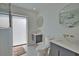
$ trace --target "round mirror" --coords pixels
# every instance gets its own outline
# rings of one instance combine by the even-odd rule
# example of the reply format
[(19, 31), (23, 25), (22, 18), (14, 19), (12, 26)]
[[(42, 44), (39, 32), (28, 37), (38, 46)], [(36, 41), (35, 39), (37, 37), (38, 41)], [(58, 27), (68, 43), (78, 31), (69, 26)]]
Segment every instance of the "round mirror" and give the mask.
[(36, 21), (37, 28), (42, 27), (43, 23), (43, 16), (38, 16), (37, 19), (37, 23)]

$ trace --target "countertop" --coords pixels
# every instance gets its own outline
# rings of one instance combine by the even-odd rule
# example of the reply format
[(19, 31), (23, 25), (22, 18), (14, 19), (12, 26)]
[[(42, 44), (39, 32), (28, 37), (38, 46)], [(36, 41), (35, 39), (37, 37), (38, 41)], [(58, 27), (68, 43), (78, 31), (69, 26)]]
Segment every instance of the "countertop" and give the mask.
[(57, 38), (59, 39), (54, 39), (50, 40), (50, 42), (58, 45), (69, 50), (74, 52), (78, 54), (79, 54), (79, 41), (74, 42), (72, 41), (67, 40), (62, 38)]

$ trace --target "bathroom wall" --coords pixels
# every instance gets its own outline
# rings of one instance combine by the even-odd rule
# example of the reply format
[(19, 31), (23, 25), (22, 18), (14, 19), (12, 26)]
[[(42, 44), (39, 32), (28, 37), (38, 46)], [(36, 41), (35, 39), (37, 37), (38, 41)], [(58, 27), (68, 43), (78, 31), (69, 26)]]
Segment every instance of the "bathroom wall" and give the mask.
[(44, 9), (46, 10), (40, 11), (41, 16), (42, 14), (44, 18), (44, 23), (42, 28), (44, 28), (42, 30), (44, 31), (42, 31), (45, 37), (58, 37), (63, 36), (61, 35), (65, 32), (65, 28), (60, 24), (59, 23), (59, 13), (62, 8), (63, 10), (63, 6), (64, 8), (67, 4), (68, 6), (68, 4), (63, 3), (65, 4), (61, 4), (57, 3), (59, 4), (48, 4), (50, 5), (46, 7), (48, 8)]
[[(33, 15), (31, 15), (33, 17), (33, 19), (32, 18), (29, 20), (30, 23), (29, 23), (29, 29), (30, 31), (29, 32), (30, 32), (29, 38), (31, 39), (31, 33), (34, 32), (34, 30), (37, 29), (35, 27), (36, 24), (35, 24), (36, 20), (35, 20), (37, 15), (38, 15), (38, 12), (39, 12), (39, 15), (43, 16), (43, 19), (44, 19), (44, 23), (43, 23), (42, 32), (44, 34), (45, 37), (58, 37), (58, 36), (61, 36), (66, 31), (64, 30), (65, 28), (61, 24), (59, 24), (59, 13), (61, 9), (63, 9), (63, 7), (65, 7), (66, 5), (69, 5), (67, 3), (51, 3), (49, 4), (47, 3), (47, 4), (44, 3), (42, 4), (41, 2), (40, 4), (35, 3), (37, 4), (29, 3), (29, 4), (26, 3), (26, 4), (14, 4), (26, 9), (30, 9), (30, 10), (33, 10), (33, 8), (35, 8), (35, 10), (34, 10), (35, 12), (34, 12), (34, 15), (33, 12), (32, 13)], [(37, 11), (39, 11), (37, 12)]]
[[(71, 35), (74, 37), (67, 37), (72, 40), (71, 41), (75, 42), (79, 42), (79, 25), (78, 23), (75, 27), (71, 28), (65, 27), (65, 32), (64, 33), (70, 36)], [(78, 12), (79, 8), (79, 3), (73, 3), (68, 5), (61, 11), (66, 11), (64, 12), (68, 11), (72, 11), (72, 12), (75, 16), (76, 17), (72, 20), (70, 21), (74, 21), (79, 19), (75, 19), (79, 17), (79, 10)], [(73, 12), (73, 10), (74, 10), (74, 11)]]
[[(77, 42), (75, 43), (79, 42), (79, 26), (72, 28), (64, 27), (63, 25), (59, 24), (59, 13), (62, 8), (63, 10), (63, 6), (64, 7), (69, 4), (55, 4), (50, 7), (52, 8), (49, 8), (42, 12), (39, 13), (44, 16), (44, 24), (42, 28), (44, 28), (42, 30), (44, 31), (42, 31), (45, 37), (48, 38), (53, 38), (51, 37), (55, 38), (59, 37), (63, 37), (64, 34), (73, 35), (73, 37), (68, 38), (71, 39), (72, 42)], [(71, 7), (72, 10), (74, 7)]]
[[(30, 12), (31, 14), (30, 15), (31, 15), (31, 17), (29, 17), (29, 21), (28, 21), (29, 25), (28, 26), (29, 26), (29, 37), (30, 38), (29, 41), (31, 41), (32, 38), (31, 37), (32, 32), (34, 32), (35, 30), (37, 28), (35, 27), (36, 24), (35, 23), (36, 22), (36, 18), (39, 12), (39, 15), (43, 16), (43, 19), (44, 19), (44, 23), (43, 23), (42, 32), (44, 34), (45, 37), (60, 37), (60, 36), (63, 36), (64, 33), (73, 33), (73, 34), (77, 35), (78, 33), (77, 32), (78, 32), (78, 29), (76, 28), (75, 29), (68, 29), (68, 28), (66, 28), (63, 25), (59, 24), (59, 13), (61, 10), (62, 9), (69, 4), (68, 3), (51, 3), (49, 4), (49, 3), (47, 3), (45, 4), (45, 3), (40, 3), (39, 5), (37, 2), (36, 4), (30, 3), (27, 4), (26, 2), (25, 4), (14, 4), (26, 9), (32, 10), (32, 13)], [(73, 7), (70, 8), (68, 9), (72, 9)], [(35, 10), (32, 9), (34, 8)], [(77, 38), (78, 38), (78, 35)], [(29, 12), (28, 13), (29, 14)], [(77, 33), (77, 34), (76, 33)]]

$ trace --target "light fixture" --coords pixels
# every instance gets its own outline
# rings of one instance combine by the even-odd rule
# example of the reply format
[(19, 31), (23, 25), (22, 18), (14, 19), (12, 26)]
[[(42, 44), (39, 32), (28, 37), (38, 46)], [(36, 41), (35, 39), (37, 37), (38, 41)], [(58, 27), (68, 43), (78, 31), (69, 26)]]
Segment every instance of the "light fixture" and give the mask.
[(36, 10), (36, 8), (33, 8), (33, 10)]
[(59, 23), (68, 27), (71, 28), (78, 26), (79, 26), (79, 4), (69, 4), (69, 5), (62, 9), (59, 14)]

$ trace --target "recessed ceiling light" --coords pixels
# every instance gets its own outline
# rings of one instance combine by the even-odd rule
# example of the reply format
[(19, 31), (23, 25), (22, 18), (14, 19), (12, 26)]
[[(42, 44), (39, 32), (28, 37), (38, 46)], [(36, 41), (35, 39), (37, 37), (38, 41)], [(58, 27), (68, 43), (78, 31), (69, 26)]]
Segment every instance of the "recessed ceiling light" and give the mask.
[(36, 10), (36, 8), (33, 8), (33, 10)]

